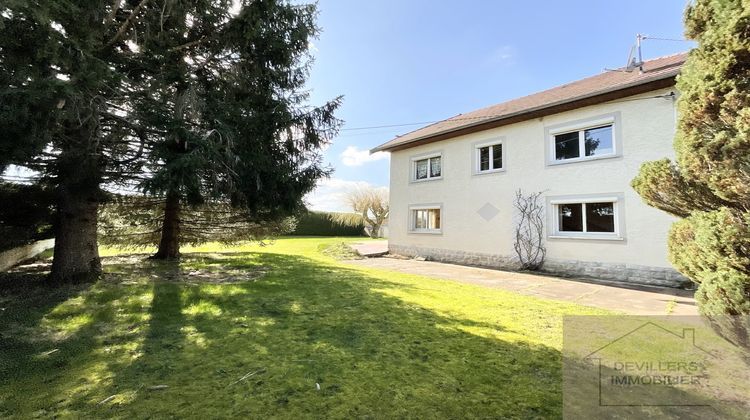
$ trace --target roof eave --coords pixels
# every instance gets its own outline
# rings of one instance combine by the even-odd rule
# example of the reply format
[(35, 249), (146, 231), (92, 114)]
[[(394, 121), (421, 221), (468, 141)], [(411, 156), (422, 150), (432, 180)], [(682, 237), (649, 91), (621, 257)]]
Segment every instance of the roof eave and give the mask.
[[(391, 152), (429, 143), (502, 126), (544, 116), (605, 102), (654, 90), (674, 85), (676, 76), (679, 72), (679, 67), (673, 71), (647, 80), (627, 84), (570, 99), (559, 101), (513, 113), (468, 124), (413, 139), (403, 143), (387, 146), (390, 141), (380, 145), (370, 150), (370, 154), (382, 151)], [(619, 96), (612, 94), (624, 93)], [(556, 109), (561, 107), (566, 109)]]

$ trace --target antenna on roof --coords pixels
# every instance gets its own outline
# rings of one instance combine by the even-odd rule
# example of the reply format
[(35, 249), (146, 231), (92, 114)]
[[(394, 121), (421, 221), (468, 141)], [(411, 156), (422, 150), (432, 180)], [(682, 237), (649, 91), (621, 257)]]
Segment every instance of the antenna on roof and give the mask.
[(611, 69), (605, 68), (604, 71), (632, 72), (636, 68), (638, 68), (640, 73), (643, 73), (643, 68), (642, 51), (641, 44), (643, 40), (647, 39), (647, 36), (640, 33), (636, 35), (636, 41), (635, 45), (631, 46), (628, 56), (626, 66), (622, 69)]
[[(636, 65), (639, 69), (639, 73), (643, 73), (643, 68), (642, 51), (641, 46), (642, 40), (646, 39), (646, 36), (639, 33), (636, 37), (636, 45), (637, 53), (638, 57), (637, 62), (633, 62), (631, 64), (634, 68)], [(635, 61), (635, 57), (632, 59)]]

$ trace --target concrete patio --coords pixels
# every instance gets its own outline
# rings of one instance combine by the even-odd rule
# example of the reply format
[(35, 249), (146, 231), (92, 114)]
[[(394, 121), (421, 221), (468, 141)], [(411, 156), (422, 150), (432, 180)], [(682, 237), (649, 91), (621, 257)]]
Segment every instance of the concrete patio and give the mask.
[(388, 253), (388, 240), (372, 240), (363, 242), (351, 243), (350, 246), (356, 250), (361, 256), (370, 258), (382, 256)]
[[(371, 268), (375, 268), (444, 279), (493, 288), (501, 289), (536, 297), (565, 301), (636, 315), (697, 315), (697, 308), (692, 291), (668, 288), (629, 286), (620, 288), (620, 285), (601, 283), (585, 279), (570, 279), (526, 273), (512, 272), (427, 261), (383, 257), (349, 261), (351, 264)], [(373, 256), (382, 255), (387, 248), (387, 241), (370, 241), (352, 245), (364, 256)]]

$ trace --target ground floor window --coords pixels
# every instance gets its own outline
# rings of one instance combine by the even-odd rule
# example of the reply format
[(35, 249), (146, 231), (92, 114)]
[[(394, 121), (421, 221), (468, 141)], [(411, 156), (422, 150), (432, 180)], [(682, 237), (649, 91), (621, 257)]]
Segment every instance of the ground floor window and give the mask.
[(619, 235), (618, 217), (619, 218), (618, 204), (616, 199), (594, 199), (592, 200), (560, 201), (553, 201), (554, 223), (554, 235), (565, 236), (579, 236), (595, 238), (599, 236), (608, 237)]
[(410, 230), (414, 232), (433, 233), (437, 233), (441, 231), (441, 209), (438, 207), (414, 207), (410, 209)]

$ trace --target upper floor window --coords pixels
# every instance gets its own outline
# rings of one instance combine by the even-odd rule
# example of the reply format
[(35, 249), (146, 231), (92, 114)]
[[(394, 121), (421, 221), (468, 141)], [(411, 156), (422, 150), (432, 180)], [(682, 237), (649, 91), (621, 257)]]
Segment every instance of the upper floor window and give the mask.
[(592, 160), (617, 157), (622, 155), (621, 115), (619, 111), (588, 118), (545, 127), (546, 149), (546, 165), (557, 165)]
[(613, 130), (613, 124), (606, 125), (557, 134), (554, 135), (554, 159), (558, 161), (563, 160), (587, 158), (597, 156), (614, 155)]
[(493, 142), (495, 143), (480, 144), (475, 147), (475, 162), (476, 167), (475, 169), (476, 173), (484, 173), (498, 171), (503, 169), (503, 146), (502, 142)]
[(413, 164), (413, 180), (418, 181), (442, 178), (442, 162), (441, 155), (438, 154), (433, 156), (416, 158), (412, 160)]

